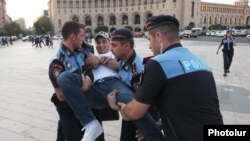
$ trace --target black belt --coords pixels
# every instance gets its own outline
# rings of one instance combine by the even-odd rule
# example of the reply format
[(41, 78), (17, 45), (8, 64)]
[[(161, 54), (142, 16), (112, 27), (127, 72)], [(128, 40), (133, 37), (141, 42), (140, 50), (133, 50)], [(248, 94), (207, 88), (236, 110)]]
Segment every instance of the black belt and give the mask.
[(101, 83), (105, 81), (107, 81), (113, 79), (121, 79), (117, 76), (108, 76), (110, 77), (106, 77), (96, 80), (95, 83)]

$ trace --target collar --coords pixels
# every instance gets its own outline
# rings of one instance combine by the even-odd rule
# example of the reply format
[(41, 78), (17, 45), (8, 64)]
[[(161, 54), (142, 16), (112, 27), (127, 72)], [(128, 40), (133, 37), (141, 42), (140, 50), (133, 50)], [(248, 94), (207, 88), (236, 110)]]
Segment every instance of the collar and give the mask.
[(71, 52), (68, 48), (68, 47), (63, 44), (62, 45), (62, 50), (69, 56), (73, 55), (75, 52), (79, 53), (79, 50), (78, 49), (74, 49), (74, 52)]
[(183, 47), (181, 43), (176, 43), (169, 46), (169, 47), (165, 49), (162, 53), (164, 53), (169, 50), (177, 47)]
[(127, 71), (130, 67), (134, 61), (134, 60), (136, 56), (136, 54), (134, 50), (133, 49), (133, 53), (127, 61), (128, 62), (124, 63), (124, 65), (120, 68), (126, 70)]

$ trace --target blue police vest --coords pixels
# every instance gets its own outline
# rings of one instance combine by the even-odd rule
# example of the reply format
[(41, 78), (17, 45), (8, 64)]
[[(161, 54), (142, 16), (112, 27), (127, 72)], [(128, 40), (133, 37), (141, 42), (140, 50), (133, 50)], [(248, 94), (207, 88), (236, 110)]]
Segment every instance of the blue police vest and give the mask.
[[(125, 65), (124, 67), (124, 62), (122, 61), (118, 61), (119, 66), (119, 70), (118, 73), (122, 81), (126, 83), (128, 86), (132, 87), (131, 82), (133, 73), (132, 72), (132, 68), (131, 64), (129, 65)], [(142, 72), (144, 67), (143, 63), (143, 59), (136, 54), (135, 59), (134, 58), (133, 63), (135, 63), (136, 69), (136, 73), (138, 74)]]
[(199, 58), (195, 56), (187, 49), (183, 47), (176, 47), (167, 51), (152, 58), (154, 60), (158, 62), (161, 66), (167, 78), (170, 79), (181, 75), (198, 71), (211, 71), (210, 67), (202, 60)]
[[(84, 62), (84, 54), (80, 52), (74, 52), (72, 53), (64, 47), (60, 47), (54, 56), (53, 55), (52, 61), (56, 59), (62, 61), (63, 65), (64, 63), (65, 69), (66, 71), (73, 72), (81, 74), (82, 72), (82, 67), (83, 67), (85, 63)], [(62, 60), (60, 59), (63, 58)]]

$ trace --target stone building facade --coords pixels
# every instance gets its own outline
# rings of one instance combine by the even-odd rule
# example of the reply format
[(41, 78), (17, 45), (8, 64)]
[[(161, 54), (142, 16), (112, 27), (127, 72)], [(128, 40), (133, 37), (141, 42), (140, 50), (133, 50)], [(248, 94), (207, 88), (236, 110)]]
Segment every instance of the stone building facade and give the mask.
[(93, 32), (96, 27), (101, 26), (107, 26), (109, 29), (111, 31), (117, 28), (131, 26), (133, 30), (144, 30), (144, 23), (147, 18), (153, 15), (166, 14), (175, 16), (180, 22), (180, 28), (184, 29), (183, 28), (187, 26), (192, 22), (196, 27), (207, 27), (212, 24), (219, 23), (230, 26), (240, 25), (244, 25), (249, 24), (249, 14), (250, 8), (248, 4), (247, 0), (239, 0), (233, 5), (218, 4), (201, 2), (201, 0), (50, 0), (48, 3), (49, 11), (49, 15), (54, 26), (55, 33), (59, 33), (63, 23), (70, 20), (74, 20), (79, 22), (85, 24), (88, 31)]
[(0, 27), (3, 27), (6, 22), (7, 22), (9, 17), (7, 16), (6, 9), (6, 4), (5, 0), (0, 0)]

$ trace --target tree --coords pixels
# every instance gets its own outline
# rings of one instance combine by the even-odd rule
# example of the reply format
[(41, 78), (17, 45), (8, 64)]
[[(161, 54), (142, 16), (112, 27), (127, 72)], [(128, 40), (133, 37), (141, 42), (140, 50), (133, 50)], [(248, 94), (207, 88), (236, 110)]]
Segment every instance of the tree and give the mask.
[(41, 16), (43, 17), (38, 17), (37, 21), (35, 21), (33, 25), (35, 30), (36, 34), (47, 34), (45, 33), (53, 32), (53, 26), (49, 18), (45, 16)]
[(11, 23), (8, 23), (4, 25), (4, 29), (7, 33), (8, 36), (17, 35), (21, 33), (22, 33), (22, 31), (18, 23), (14, 22), (9, 22)]
[(0, 36), (7, 36), (8, 34), (6, 30), (2, 29), (0, 29)]

